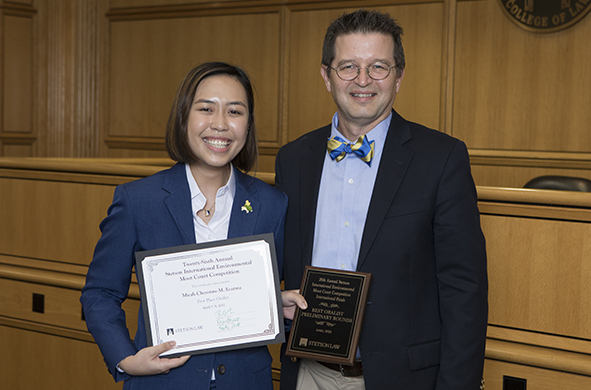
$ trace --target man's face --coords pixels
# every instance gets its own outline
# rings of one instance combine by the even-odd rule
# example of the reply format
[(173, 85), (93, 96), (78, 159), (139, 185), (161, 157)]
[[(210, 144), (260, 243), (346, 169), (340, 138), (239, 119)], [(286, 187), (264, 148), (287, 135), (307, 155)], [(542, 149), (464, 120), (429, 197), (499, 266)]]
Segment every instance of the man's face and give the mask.
[(351, 81), (345, 81), (339, 78), (335, 70), (331, 69), (328, 74), (326, 66), (322, 66), (321, 73), (327, 89), (331, 94), (338, 108), (339, 122), (339, 131), (351, 141), (355, 141), (360, 135), (366, 134), (389, 115), (399, 89), (404, 73), (397, 80), (396, 75), (396, 69), (392, 68), (390, 74), (384, 80), (374, 80), (370, 78), (365, 68), (377, 62), (391, 66), (396, 65), (393, 57), (394, 43), (391, 36), (377, 33), (367, 34), (358, 33), (340, 36), (335, 41), (335, 57), (331, 66), (337, 68), (343, 64), (354, 64), (365, 69), (360, 69), (359, 76)]

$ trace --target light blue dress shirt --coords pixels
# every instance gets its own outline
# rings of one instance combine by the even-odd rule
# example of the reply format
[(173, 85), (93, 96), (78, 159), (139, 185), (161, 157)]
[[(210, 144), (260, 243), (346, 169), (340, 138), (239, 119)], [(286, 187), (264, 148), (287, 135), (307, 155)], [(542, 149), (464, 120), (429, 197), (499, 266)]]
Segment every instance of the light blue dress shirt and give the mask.
[[(391, 113), (388, 118), (381, 122), (367, 134), (368, 140), (375, 141), (374, 148), (374, 156), (371, 162), (371, 166), (352, 153), (339, 162), (332, 160), (327, 151), (325, 156), (319, 192), (316, 216), (312, 262), (312, 266), (343, 270), (356, 271), (362, 235), (386, 136), (392, 117)], [(336, 136), (346, 139), (337, 129), (338, 125), (338, 113), (334, 114), (332, 122), (331, 137)]]

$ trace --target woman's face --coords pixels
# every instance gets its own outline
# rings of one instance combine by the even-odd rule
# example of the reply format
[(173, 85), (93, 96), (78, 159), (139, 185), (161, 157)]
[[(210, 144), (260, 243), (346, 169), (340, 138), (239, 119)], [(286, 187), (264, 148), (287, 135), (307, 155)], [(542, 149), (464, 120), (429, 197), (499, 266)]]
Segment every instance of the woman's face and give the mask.
[(247, 139), (249, 116), (248, 102), (246, 91), (240, 82), (230, 76), (220, 75), (207, 77), (198, 86), (193, 100), (187, 124), (188, 140), (192, 151), (198, 159), (196, 165), (221, 168), (227, 166), (242, 149)]

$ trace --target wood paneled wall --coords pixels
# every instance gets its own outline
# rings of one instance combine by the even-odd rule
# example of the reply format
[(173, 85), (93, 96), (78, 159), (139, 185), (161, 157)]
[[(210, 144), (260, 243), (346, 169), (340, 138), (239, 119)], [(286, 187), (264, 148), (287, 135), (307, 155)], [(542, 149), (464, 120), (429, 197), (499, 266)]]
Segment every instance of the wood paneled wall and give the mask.
[(462, 139), (470, 149), (475, 180), (480, 185), (520, 187), (534, 175), (561, 174), (591, 178), (591, 132), (587, 129), (591, 119), (591, 74), (585, 71), (591, 63), (591, 51), (587, 49), (591, 28), (591, 15), (564, 31), (541, 35), (523, 30), (505, 16), (498, 0), (371, 0), (359, 1), (299, 0), (230, 0), (213, 2), (204, 0), (0, 0), (0, 39), (3, 53), (0, 63), (0, 156), (76, 157), (165, 157), (163, 134), (174, 92), (183, 75), (192, 67), (208, 59), (228, 61), (244, 67), (252, 77), (257, 92), (256, 113), (261, 150), (258, 171), (272, 173), (275, 154), (281, 145), (329, 121), (336, 108), (319, 75), (322, 40), (328, 23), (343, 12), (362, 6), (390, 13), (404, 27), (407, 70), (395, 108), (409, 120), (419, 122)]
[(31, 5), (31, 1), (18, 1), (9, 5), (1, 1), (0, 6), (0, 48), (1, 52), (0, 69), (0, 155), (9, 155), (26, 156), (34, 154), (31, 145), (36, 139), (33, 116), (36, 108), (34, 92), (35, 76), (34, 66), (35, 62), (34, 41), (34, 17), (37, 10)]

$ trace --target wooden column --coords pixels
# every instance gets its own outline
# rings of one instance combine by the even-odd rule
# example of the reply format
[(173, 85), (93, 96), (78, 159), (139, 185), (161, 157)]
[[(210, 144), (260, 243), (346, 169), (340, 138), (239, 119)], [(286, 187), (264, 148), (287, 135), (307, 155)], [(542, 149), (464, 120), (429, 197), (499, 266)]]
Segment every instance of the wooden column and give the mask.
[(37, 96), (39, 103), (36, 125), (38, 132), (36, 156), (43, 157), (97, 157), (100, 153), (99, 118), (101, 114), (101, 103), (98, 84), (102, 57), (101, 41), (102, 25), (106, 11), (102, 8), (106, 2), (99, 0), (54, 0), (38, 2), (37, 40), (38, 66)]

